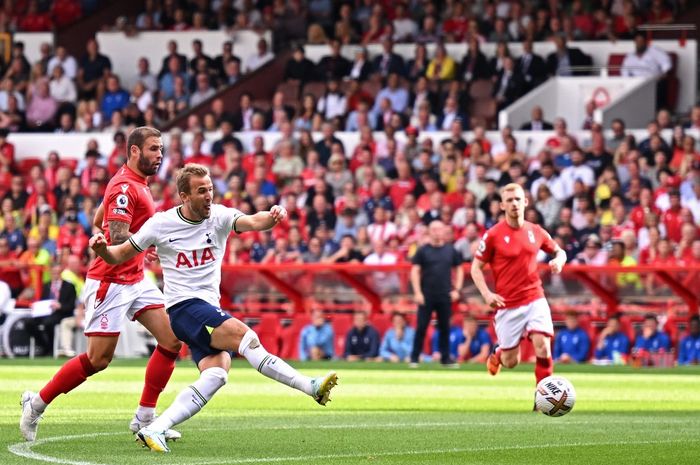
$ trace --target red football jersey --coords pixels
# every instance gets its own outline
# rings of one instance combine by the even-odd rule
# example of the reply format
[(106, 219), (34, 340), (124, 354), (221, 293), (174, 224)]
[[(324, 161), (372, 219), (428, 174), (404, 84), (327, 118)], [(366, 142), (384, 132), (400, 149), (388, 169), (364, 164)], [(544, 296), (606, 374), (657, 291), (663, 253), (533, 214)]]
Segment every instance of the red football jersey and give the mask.
[[(102, 228), (108, 243), (111, 243), (108, 224), (109, 221), (119, 221), (131, 224), (128, 229), (132, 234), (138, 231), (148, 218), (152, 217), (155, 212), (155, 206), (146, 179), (142, 177), (124, 165), (110, 181), (106, 189), (103, 201), (104, 213)], [(98, 257), (92, 262), (86, 277), (96, 280), (121, 284), (132, 284), (143, 280), (144, 252), (119, 265), (111, 266)]]
[(513, 228), (503, 219), (483, 235), (475, 256), (480, 260), (491, 265), (495, 281), (495, 292), (505, 299), (505, 309), (512, 309), (527, 304), (544, 296), (541, 280), (538, 273), (537, 254), (540, 249), (551, 254), (557, 249), (557, 245), (548, 233), (538, 225), (526, 221), (522, 227), (518, 229)]

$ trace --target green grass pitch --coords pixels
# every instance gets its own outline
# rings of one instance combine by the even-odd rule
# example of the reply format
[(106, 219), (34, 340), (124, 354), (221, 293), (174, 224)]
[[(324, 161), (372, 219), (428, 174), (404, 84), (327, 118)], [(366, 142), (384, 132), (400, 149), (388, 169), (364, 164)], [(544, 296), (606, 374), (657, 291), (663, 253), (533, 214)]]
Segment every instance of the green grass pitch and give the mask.
[[(700, 369), (635, 370), (627, 367), (557, 367), (557, 373), (569, 378), (577, 390), (577, 404), (570, 415), (553, 419), (531, 411), (534, 387), (532, 365), (490, 377), (482, 366), (447, 369), (425, 366), (413, 371), (402, 365), (333, 363), (296, 365), (306, 374), (315, 375), (334, 367), (339, 373), (339, 383), (327, 407), (321, 407), (306, 396), (263, 377), (243, 361), (236, 360), (227, 384), (199, 415), (178, 427), (184, 438), (171, 445), (172, 454), (154, 454), (136, 444), (127, 428), (140, 393), (146, 360), (116, 361), (108, 370), (95, 376), (68, 396), (60, 396), (47, 411), (39, 429), (38, 441), (30, 446), (22, 441), (18, 428), (20, 393), (25, 389), (39, 389), (55, 372), (59, 363), (52, 360), (22, 361), (0, 360), (0, 464), (130, 465), (135, 464), (204, 465), (248, 464), (545, 464), (698, 464), (700, 459)], [(198, 376), (193, 364), (180, 362), (159, 403), (161, 412), (179, 391)]]

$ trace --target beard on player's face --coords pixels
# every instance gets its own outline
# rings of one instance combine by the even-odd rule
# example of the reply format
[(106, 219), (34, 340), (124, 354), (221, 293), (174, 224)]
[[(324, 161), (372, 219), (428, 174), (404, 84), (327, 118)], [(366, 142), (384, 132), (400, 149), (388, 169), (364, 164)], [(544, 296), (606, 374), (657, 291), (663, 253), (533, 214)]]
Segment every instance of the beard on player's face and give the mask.
[(142, 171), (145, 175), (149, 176), (154, 175), (157, 173), (159, 167), (159, 163), (153, 162), (148, 159), (145, 155), (141, 149), (139, 152), (137, 165), (140, 171)]

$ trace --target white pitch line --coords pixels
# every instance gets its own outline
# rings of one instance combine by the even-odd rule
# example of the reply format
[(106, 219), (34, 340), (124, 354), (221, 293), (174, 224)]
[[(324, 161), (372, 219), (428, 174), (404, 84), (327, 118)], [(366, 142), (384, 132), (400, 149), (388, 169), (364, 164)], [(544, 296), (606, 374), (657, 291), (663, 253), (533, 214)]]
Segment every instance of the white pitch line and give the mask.
[[(329, 430), (355, 428), (366, 428), (445, 427), (519, 426), (531, 422), (529, 420), (520, 422), (447, 422), (396, 423), (364, 424), (307, 425), (285, 426), (275, 425), (271, 426), (231, 428), (227, 426), (228, 431), (243, 430), (283, 430), (306, 429)], [(49, 443), (102, 436), (111, 436), (127, 433), (120, 431), (118, 432), (103, 432), (74, 435), (57, 436), (39, 439), (33, 442), (21, 442), (8, 446), (8, 451), (15, 455), (43, 462), (70, 465), (106, 465), (100, 463), (84, 461), (79, 461), (54, 457), (33, 451), (33, 447)], [(389, 452), (370, 454), (350, 455), (338, 455), (305, 457), (302, 459), (345, 458), (381, 455), (416, 455), (432, 453), (461, 452), (492, 450), (502, 450), (498, 448), (468, 448), (464, 449), (450, 449), (434, 451), (423, 451)], [(267, 461), (275, 462), (300, 460), (292, 458), (272, 458), (268, 459), (235, 459), (228, 461), (198, 462), (198, 465), (211, 464), (222, 464), (257, 463)], [(611, 424), (651, 424), (646, 420), (606, 421), (585, 421), (567, 421), (561, 425), (581, 425), (594, 424), (598, 425)], [(614, 443), (574, 443), (565, 445), (645, 444), (648, 442), (632, 442), (628, 443), (616, 442)], [(653, 423), (654, 425), (680, 423), (687, 424), (687, 421), (671, 420), (661, 420)], [(535, 446), (503, 446), (507, 449), (528, 449)], [(221, 428), (199, 428), (198, 431), (217, 431)], [(537, 445), (537, 447), (555, 447), (544, 445)], [(668, 441), (658, 441), (663, 443)]]
[(48, 443), (77, 439), (88, 438), (98, 436), (105, 436), (123, 434), (122, 432), (104, 432), (102, 433), (95, 433), (76, 435), (58, 436), (40, 439), (33, 442), (24, 442), (18, 443), (8, 446), (8, 451), (18, 456), (44, 462), (68, 465), (104, 465), (95, 462), (79, 461), (54, 457), (38, 453), (33, 451), (32, 447)]

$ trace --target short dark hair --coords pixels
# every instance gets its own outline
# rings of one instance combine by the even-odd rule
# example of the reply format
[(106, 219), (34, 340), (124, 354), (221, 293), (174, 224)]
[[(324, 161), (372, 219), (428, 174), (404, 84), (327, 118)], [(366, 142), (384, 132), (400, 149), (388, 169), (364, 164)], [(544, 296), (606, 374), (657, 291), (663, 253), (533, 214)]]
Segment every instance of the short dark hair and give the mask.
[(127, 156), (130, 151), (131, 145), (136, 145), (141, 151), (146, 141), (150, 137), (161, 137), (161, 133), (159, 130), (152, 127), (145, 126), (141, 126), (136, 128), (132, 130), (128, 137), (127, 144)]

